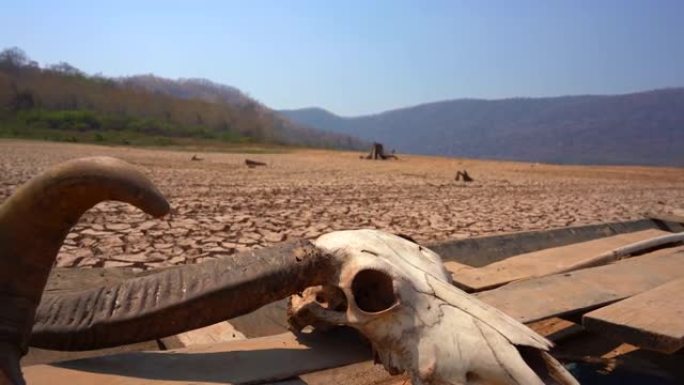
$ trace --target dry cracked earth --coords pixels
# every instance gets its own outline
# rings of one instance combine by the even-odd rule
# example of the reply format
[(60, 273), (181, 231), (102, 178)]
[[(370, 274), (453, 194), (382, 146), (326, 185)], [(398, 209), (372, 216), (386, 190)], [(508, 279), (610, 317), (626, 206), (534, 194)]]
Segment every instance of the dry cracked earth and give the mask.
[[(359, 160), (359, 153), (306, 150), (275, 154), (209, 153), (2, 140), (0, 144), (0, 202), (8, 197), (16, 187), (50, 166), (71, 158), (100, 155), (114, 156), (134, 164), (149, 176), (171, 202), (172, 214), (161, 219), (154, 219), (125, 204), (113, 202), (102, 203), (86, 213), (68, 236), (56, 263), (64, 267), (132, 267), (138, 269), (150, 269), (203, 261), (228, 255), (246, 249), (266, 246), (294, 238), (314, 238), (328, 231), (359, 228), (376, 228), (408, 235), (424, 243), (489, 234), (633, 219), (652, 213), (672, 213), (684, 215), (684, 168), (568, 166), (413, 156), (402, 156), (396, 161)], [(465, 168), (475, 181), (467, 184), (453, 180), (456, 172)], [(247, 158), (265, 162), (265, 167), (247, 168), (244, 163)], [(200, 156), (201, 161), (190, 160), (193, 155)]]

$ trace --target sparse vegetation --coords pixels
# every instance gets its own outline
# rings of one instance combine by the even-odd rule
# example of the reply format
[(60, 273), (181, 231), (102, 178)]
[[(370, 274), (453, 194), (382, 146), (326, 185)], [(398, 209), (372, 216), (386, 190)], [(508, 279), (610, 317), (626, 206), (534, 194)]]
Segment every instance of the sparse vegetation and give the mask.
[(218, 100), (212, 101), (199, 98), (182, 98), (170, 94), (147, 89), (126, 81), (117, 81), (99, 76), (89, 76), (66, 62), (42, 68), (17, 47), (0, 51), (0, 136), (63, 141), (126, 144), (167, 145), (177, 143), (182, 139), (188, 139), (234, 143), (262, 143), (350, 148), (359, 143), (348, 136), (326, 134), (296, 126), (251, 99), (247, 99), (239, 104)]

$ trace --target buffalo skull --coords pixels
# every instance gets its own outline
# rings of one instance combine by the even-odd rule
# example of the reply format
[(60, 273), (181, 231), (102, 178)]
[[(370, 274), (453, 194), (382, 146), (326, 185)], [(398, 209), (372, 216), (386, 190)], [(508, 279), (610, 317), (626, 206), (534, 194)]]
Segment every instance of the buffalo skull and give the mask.
[[(369, 339), (378, 358), (390, 373), (409, 372), (414, 385), (427, 384), (441, 385), (482, 384), (528, 385), (549, 383), (572, 384), (576, 382), (565, 369), (546, 352), (553, 344), (522, 324), (494, 308), (483, 303), (451, 285), (450, 278), (437, 254), (426, 248), (401, 237), (375, 230), (356, 230), (329, 233), (318, 238), (314, 243), (316, 247), (342, 261), (337, 272), (327, 284), (308, 288), (299, 296), (293, 296), (290, 303), (290, 323), (296, 330), (311, 326), (323, 328), (333, 325), (346, 325), (355, 328)], [(544, 363), (542, 368), (544, 380), (529, 365), (534, 361)]]
[(55, 258), (66, 235), (84, 212), (100, 201), (115, 200), (131, 203), (154, 216), (162, 216), (170, 210), (166, 199), (147, 178), (131, 165), (116, 159), (97, 157), (70, 161), (46, 171), (15, 191), (0, 207), (0, 383), (24, 384), (18, 361), (29, 345), (58, 350), (87, 350), (150, 340), (213, 324), (254, 310), (266, 304), (302, 291), (310, 295), (293, 301), (292, 324), (321, 326), (339, 324), (354, 326), (370, 339), (384, 364), (391, 371), (405, 370), (412, 374), (415, 384), (474, 384), (481, 380), (492, 380), (501, 384), (539, 384), (542, 380), (526, 365), (525, 356), (537, 354), (536, 362), (545, 362), (560, 384), (575, 383), (558, 363), (545, 352), (551, 344), (519, 323), (451, 286), (438, 256), (424, 247), (392, 235), (370, 230), (334, 232), (321, 237), (313, 243), (301, 240), (239, 254), (232, 258), (173, 268), (118, 283), (65, 294), (42, 294)]

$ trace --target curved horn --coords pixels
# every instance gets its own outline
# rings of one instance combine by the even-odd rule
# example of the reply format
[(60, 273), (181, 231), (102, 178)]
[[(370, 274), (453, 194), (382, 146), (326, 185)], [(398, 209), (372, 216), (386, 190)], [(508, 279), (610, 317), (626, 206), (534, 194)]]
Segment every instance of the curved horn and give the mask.
[(91, 289), (69, 294), (45, 295), (37, 313), (31, 341), (32, 346), (61, 350), (84, 350), (101, 348), (155, 339), (202, 327), (253, 311), (262, 306), (300, 291), (307, 287), (321, 284), (337, 271), (334, 258), (324, 253), (307, 241), (295, 241), (281, 244), (277, 246), (240, 253), (229, 259), (223, 259), (169, 269), (147, 276), (126, 280), (116, 285)]
[(23, 383), (18, 366), (19, 357), (26, 351), (35, 312), (55, 258), (67, 233), (85, 211), (103, 200), (115, 200), (130, 203), (155, 216), (162, 216), (169, 211), (168, 202), (147, 178), (127, 163), (113, 158), (96, 157), (73, 160), (62, 164), (34, 178), (20, 188), (0, 206), (0, 308), (2, 312), (0, 320), (0, 380), (3, 374), (17, 384)]

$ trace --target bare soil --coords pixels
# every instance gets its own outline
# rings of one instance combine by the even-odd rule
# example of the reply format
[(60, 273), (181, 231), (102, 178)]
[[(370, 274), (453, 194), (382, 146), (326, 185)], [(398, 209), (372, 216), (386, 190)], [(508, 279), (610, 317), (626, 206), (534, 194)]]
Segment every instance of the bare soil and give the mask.
[[(103, 203), (86, 213), (67, 238), (58, 258), (59, 267), (129, 266), (145, 269), (197, 262), (228, 255), (244, 249), (265, 246), (294, 238), (314, 238), (328, 231), (359, 228), (376, 228), (407, 235), (423, 243), (480, 235), (634, 219), (653, 213), (684, 213), (684, 169), (610, 166), (569, 166), (401, 155), (398, 160), (376, 161), (358, 159), (361, 153), (305, 150), (274, 154), (253, 154), (175, 151), (8, 140), (0, 140), (0, 202), (18, 186), (52, 165), (72, 158), (100, 155), (119, 157), (141, 168), (160, 188), (172, 204), (172, 214), (160, 220), (154, 219), (125, 204), (113, 202)], [(470, 183), (454, 181), (457, 171), (465, 169), (475, 180)], [(265, 167), (249, 168), (244, 164), (247, 158), (266, 163)], [(196, 154), (202, 161), (191, 161)]]

